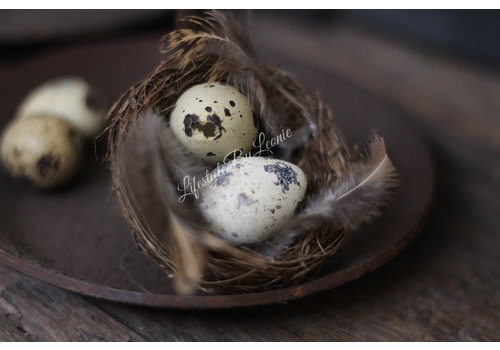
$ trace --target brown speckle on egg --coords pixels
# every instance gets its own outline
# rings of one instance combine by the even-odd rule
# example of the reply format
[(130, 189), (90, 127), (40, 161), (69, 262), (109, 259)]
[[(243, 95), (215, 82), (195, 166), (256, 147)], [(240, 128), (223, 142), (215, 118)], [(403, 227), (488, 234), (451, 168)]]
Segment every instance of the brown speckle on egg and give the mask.
[(54, 172), (56, 172), (59, 166), (59, 158), (54, 156), (50, 154), (40, 157), (36, 164), (36, 166), (37, 170), (41, 177), (45, 177), (49, 175)]
[[(217, 140), (222, 137), (222, 132), (226, 130), (225, 129), (222, 125), (222, 123), (220, 117), (216, 114), (215, 113), (213, 114), (208, 116), (207, 119), (209, 121), (216, 127), (218, 127), (218, 131), (219, 131), (217, 135), (214, 139), (215, 140)], [(215, 132), (214, 135), (212, 136), (215, 136)]]
[(196, 130), (201, 132), (205, 138), (212, 138), (216, 135), (216, 131), (217, 129), (215, 125), (213, 123), (209, 122), (202, 123), (200, 122), (196, 122), (191, 125), (192, 130)]
[(277, 163), (264, 165), (264, 168), (266, 172), (274, 173), (279, 181), (274, 184), (279, 185), (282, 187), (282, 191), (284, 192), (289, 190), (289, 185), (292, 183), (296, 184), (300, 187), (300, 183), (297, 179), (297, 174), (295, 170), (291, 166), (287, 165), (283, 162), (275, 162)]
[(245, 205), (247, 206), (251, 205), (254, 201), (244, 193), (240, 193), (238, 196), (238, 207), (239, 209), (241, 205)]
[(221, 186), (228, 185), (230, 182), (230, 177), (232, 174), (232, 172), (227, 171), (223, 171), (216, 177), (215, 181), (215, 185), (217, 186)]
[(184, 118), (184, 130), (185, 134), (189, 137), (191, 137), (193, 134), (192, 130), (191, 125), (199, 120), (199, 116), (195, 114), (187, 114)]

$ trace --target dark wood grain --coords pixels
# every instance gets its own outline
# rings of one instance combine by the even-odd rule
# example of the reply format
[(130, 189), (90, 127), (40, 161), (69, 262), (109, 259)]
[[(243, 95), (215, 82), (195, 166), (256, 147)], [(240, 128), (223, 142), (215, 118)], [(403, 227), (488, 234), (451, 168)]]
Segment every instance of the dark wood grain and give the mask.
[(112, 319), (109, 315), (80, 296), (65, 291), (30, 278), (26, 278), (5, 267), (1, 269), (0, 282), (0, 340), (49, 341), (132, 341), (143, 339), (121, 323)]
[(242, 340), (319, 340), (343, 340), (500, 341), (500, 170), (500, 147), (498, 135), (500, 128), (500, 80), (495, 72), (472, 66), (455, 58), (431, 54), (398, 42), (393, 42), (345, 25), (313, 27), (256, 16), (259, 41), (299, 61), (305, 61), (342, 76), (406, 115), (405, 122), (420, 131), (431, 143), (439, 174), (434, 206), (423, 233), (403, 253), (378, 270), (339, 288), (286, 304), (234, 310), (204, 311), (166, 311), (121, 305), (80, 296), (24, 276), (0, 265), (0, 340), (79, 340)]

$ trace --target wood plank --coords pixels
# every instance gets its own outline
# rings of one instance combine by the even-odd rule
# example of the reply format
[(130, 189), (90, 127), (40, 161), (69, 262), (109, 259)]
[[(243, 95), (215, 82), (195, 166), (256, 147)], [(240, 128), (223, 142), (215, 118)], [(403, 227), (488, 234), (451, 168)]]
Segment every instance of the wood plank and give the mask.
[(138, 341), (143, 340), (136, 333), (107, 315), (98, 308), (89, 303), (88, 299), (25, 276), (13, 271), (9, 267), (0, 266), (0, 341), (24, 340), (37, 341)]

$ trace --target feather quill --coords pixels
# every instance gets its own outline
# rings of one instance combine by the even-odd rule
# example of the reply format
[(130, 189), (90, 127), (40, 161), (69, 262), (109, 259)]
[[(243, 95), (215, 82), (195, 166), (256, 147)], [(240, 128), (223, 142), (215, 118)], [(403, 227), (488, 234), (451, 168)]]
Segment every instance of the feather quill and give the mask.
[(327, 224), (333, 231), (341, 229), (353, 231), (361, 225), (380, 214), (380, 208), (388, 199), (388, 191), (397, 184), (395, 169), (387, 154), (383, 138), (376, 136), (370, 146), (370, 154), (366, 161), (353, 164), (344, 178), (339, 180), (335, 186), (318, 191), (318, 194), (307, 203), (303, 211), (293, 217), (285, 227), (260, 249), (261, 253), (269, 258), (273, 259), (278, 252), (287, 248), (299, 237), (307, 232), (321, 227)]

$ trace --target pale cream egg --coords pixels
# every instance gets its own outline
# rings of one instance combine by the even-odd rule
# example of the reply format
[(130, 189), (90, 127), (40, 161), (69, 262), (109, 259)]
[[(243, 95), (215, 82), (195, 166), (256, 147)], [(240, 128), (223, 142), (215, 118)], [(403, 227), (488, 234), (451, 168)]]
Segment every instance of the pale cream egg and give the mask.
[(210, 184), (204, 187), (200, 191), (199, 207), (212, 231), (233, 245), (252, 244), (264, 241), (280, 230), (283, 226), (293, 215), (299, 203), (303, 200), (307, 186), (307, 180), (303, 171), (297, 166), (291, 163), (277, 159), (261, 157), (242, 157), (223, 165), (212, 171)]
[(106, 97), (103, 92), (92, 86), (87, 82), (81, 78), (76, 76), (64, 76), (52, 79), (40, 85), (27, 94), (19, 106), (15, 116), (16, 119), (25, 119), (42, 114), (49, 114), (64, 120), (73, 128), (88, 138), (93, 138), (102, 132), (104, 124), (108, 106)]
[(77, 172), (81, 164), (84, 141), (83, 137), (66, 123), (57, 117), (46, 115), (40, 115), (27, 119), (18, 119), (9, 124), (3, 132), (0, 144), (2, 161), (12, 176), (18, 178), (25, 178), (38, 188), (54, 188), (66, 184)]
[(226, 156), (231, 157), (235, 154), (246, 154), (251, 150), (258, 131), (258, 119), (248, 98), (232, 86), (216, 82), (192, 86), (179, 97), (170, 116), (170, 127), (174, 135), (187, 150), (195, 157), (209, 164), (222, 163)]

